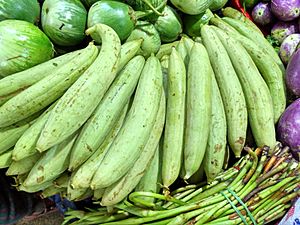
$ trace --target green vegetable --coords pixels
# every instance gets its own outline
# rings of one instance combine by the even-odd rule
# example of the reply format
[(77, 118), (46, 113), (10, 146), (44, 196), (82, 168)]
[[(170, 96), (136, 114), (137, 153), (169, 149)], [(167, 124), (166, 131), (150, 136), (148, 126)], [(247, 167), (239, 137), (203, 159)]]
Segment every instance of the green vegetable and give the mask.
[(88, 22), (87, 20), (88, 27), (92, 27), (94, 25), (98, 23), (102, 23), (107, 25), (113, 28), (118, 35), (121, 41), (125, 40), (130, 34), (133, 30), (137, 19), (134, 10), (128, 5), (121, 2), (109, 1), (99, 1), (92, 5), (93, 6), (89, 9), (88, 16)]
[(40, 15), (40, 6), (37, 0), (16, 0), (18, 1), (12, 0), (0, 0), (0, 21), (8, 19), (15, 19), (27, 21), (34, 24), (38, 23)]
[(259, 1), (260, 0), (243, 0), (241, 1), (244, 7), (248, 9), (250, 9), (254, 7)]
[(184, 32), (190, 36), (194, 37), (201, 36), (200, 33), (200, 26), (208, 23), (211, 18), (215, 16), (213, 14), (208, 8), (206, 11), (200, 14), (196, 15), (184, 15), (183, 20), (184, 28)]
[(213, 1), (214, 0), (188, 0), (184, 1), (180, 0), (171, 0), (171, 3), (177, 8), (183, 12), (190, 15), (196, 15), (205, 12), (205, 10), (209, 8), (209, 7)]
[(87, 12), (85, 8), (82, 3), (78, 0), (46, 0), (43, 5), (41, 19), (42, 17), (42, 27), (44, 31), (50, 38), (55, 44), (63, 46), (71, 46), (79, 44), (83, 40), (85, 36), (84, 32), (85, 30), (87, 16)]
[(141, 54), (145, 57), (149, 57), (152, 53), (156, 54), (158, 52), (161, 45), (161, 42), (159, 34), (155, 27), (151, 23), (144, 21), (138, 21), (136, 27), (132, 32), (128, 38), (126, 42), (142, 38), (143, 42), (141, 46)]
[[(95, 210), (90, 210), (86, 212), (75, 210), (71, 210), (66, 213), (64, 224), (67, 224), (69, 220), (77, 219), (76, 224), (134, 225), (134, 224), (169, 225), (181, 224), (212, 225), (255, 224), (274, 224), (274, 221), (283, 216), (286, 211), (290, 208), (291, 202), (299, 196), (300, 190), (296, 189), (300, 180), (298, 175), (300, 166), (299, 162), (291, 160), (290, 162), (281, 161), (278, 166), (265, 173), (263, 171), (272, 160), (267, 156), (270, 152), (268, 147), (262, 149), (258, 148), (255, 152), (249, 148), (244, 149), (249, 153), (228, 170), (221, 173), (211, 184), (199, 185), (189, 185), (181, 187), (167, 195), (152, 193), (154, 192), (137, 192), (131, 193), (123, 203), (112, 207), (108, 213), (106, 207), (100, 207)], [(279, 154), (283, 154), (285, 150), (280, 147), (275, 156), (275, 162), (280, 159)], [(236, 210), (232, 208), (231, 201), (243, 215), (241, 217), (237, 215)], [(287, 158), (291, 157), (291, 152), (286, 152)], [(246, 205), (241, 205), (238, 201), (242, 202)], [(155, 203), (149, 204), (152, 199)], [(274, 162), (270, 167), (275, 167)], [(243, 179), (247, 176), (247, 180)]]
[(220, 9), (223, 8), (228, 1), (229, 0), (213, 0), (210, 6), (209, 7), (210, 10), (215, 11)]
[(126, 2), (130, 5), (136, 10), (140, 11), (144, 11), (151, 10), (153, 13), (153, 15), (151, 15), (146, 19), (152, 22), (156, 20), (159, 17), (157, 16), (161, 16), (165, 6), (167, 2), (166, 0), (127, 0)]
[(24, 70), (46, 61), (52, 58), (54, 54), (53, 46), (51, 42), (47, 36), (37, 27), (29, 22), (18, 20), (5, 20), (0, 22), (0, 47), (1, 51), (0, 56), (0, 76), (4, 77), (11, 74)]
[(165, 15), (158, 17), (154, 25), (158, 32), (159, 32), (161, 40), (164, 42), (170, 42), (175, 41), (178, 37), (181, 32), (182, 34), (182, 23), (181, 19), (175, 10), (169, 6), (165, 6), (163, 13)]

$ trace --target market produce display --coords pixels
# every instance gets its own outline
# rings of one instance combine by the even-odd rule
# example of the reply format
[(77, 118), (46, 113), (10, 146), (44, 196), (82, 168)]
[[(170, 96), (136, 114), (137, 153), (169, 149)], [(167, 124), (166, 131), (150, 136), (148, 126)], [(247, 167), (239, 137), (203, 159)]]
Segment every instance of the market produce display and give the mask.
[(223, 172), (218, 175), (211, 184), (205, 185), (189, 185), (175, 190), (168, 195), (155, 194), (151, 192), (139, 191), (131, 193), (125, 201), (116, 205), (108, 212), (105, 207), (87, 211), (68, 211), (64, 224), (73, 219), (77, 219), (70, 224), (99, 224), (116, 225), (151, 224), (156, 225), (165, 224), (169, 225), (178, 224), (217, 225), (232, 224), (266, 224), (282, 217), (291, 205), (291, 200), (300, 194), (295, 189), (299, 184), (299, 180), (300, 164), (292, 157), (288, 147), (283, 147), (279, 143), (271, 155), (269, 147), (258, 148), (254, 150), (249, 148), (244, 149), (249, 153), (240, 159), (234, 166)]
[[(265, 224), (283, 216), (299, 193), (296, 188), (299, 183), (299, 148), (298, 101), (291, 103), (299, 93), (299, 35), (288, 29), (277, 36), (283, 38), (279, 54), (254, 22), (265, 21), (260, 16), (270, 9), (268, 17), (277, 16), (265, 2), (259, 9), (256, 1), (246, 1), (246, 5), (258, 19), (253, 22), (245, 10), (239, 11), (226, 5), (228, 1), (212, 0), (194, 0), (189, 2), (160, 0), (114, 1), (45, 0), (40, 3), (41, 21), (37, 26), (20, 18), (2, 20), (0, 24), (8, 31), (20, 27), (11, 24), (28, 26), (15, 35), (20, 39), (7, 38), (7, 45), (4, 38), (0, 39), (5, 49), (0, 55), (5, 61), (0, 62), (0, 149), (0, 168), (6, 168), (6, 175), (15, 178), (14, 188), (31, 193), (38, 192), (44, 198), (57, 194), (71, 201), (91, 199), (102, 207), (89, 212), (71, 211), (65, 222), (71, 219), (77, 219), (74, 224), (154, 224)], [(233, 1), (233, 6), (240, 5), (241, 1)]]
[(296, 37), (299, 35), (300, 29), (299, 31), (300, 1), (298, 0), (273, 0), (265, 2), (259, 2), (251, 7), (251, 14), (255, 23), (263, 27), (271, 27), (271, 31), (270, 35), (271, 39), (275, 46), (279, 47), (279, 54), (284, 64), (288, 63), (292, 54), (294, 53), (300, 40)]

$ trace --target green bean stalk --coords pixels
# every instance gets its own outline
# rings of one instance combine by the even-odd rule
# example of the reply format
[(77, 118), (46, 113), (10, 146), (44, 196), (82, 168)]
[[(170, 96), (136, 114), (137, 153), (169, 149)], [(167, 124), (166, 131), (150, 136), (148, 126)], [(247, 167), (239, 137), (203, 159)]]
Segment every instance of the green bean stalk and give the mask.
[[(299, 184), (300, 182), (300, 163), (293, 159), (288, 147), (284, 147), (279, 142), (275, 148), (271, 150), (265, 146), (261, 148), (253, 149), (245, 146), (244, 151), (248, 153), (237, 162), (230, 168), (222, 172), (210, 183), (202, 184), (188, 185), (166, 193), (160, 194), (148, 192), (132, 192), (123, 202), (109, 208), (100, 206), (98, 209), (87, 209), (86, 211), (70, 210), (66, 213), (64, 224), (80, 224), (127, 225), (141, 224), (150, 225), (218, 225), (251, 224), (267, 224), (283, 216), (293, 203), (293, 200), (300, 196)], [(155, 200), (153, 201), (146, 200), (147, 198)]]

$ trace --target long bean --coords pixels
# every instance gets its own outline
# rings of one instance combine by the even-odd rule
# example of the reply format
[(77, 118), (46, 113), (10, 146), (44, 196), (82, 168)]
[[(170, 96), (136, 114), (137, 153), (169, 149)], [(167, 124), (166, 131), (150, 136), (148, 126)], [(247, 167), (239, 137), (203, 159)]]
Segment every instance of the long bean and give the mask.
[[(212, 183), (208, 184), (203, 183), (195, 185), (188, 185), (175, 190), (168, 190), (168, 194), (161, 194), (146, 192), (134, 192), (129, 195), (126, 200), (110, 208), (102, 207), (98, 210), (91, 210), (88, 212), (72, 210), (66, 215), (64, 224), (73, 219), (77, 219), (73, 224), (81, 224), (90, 225), (94, 224), (111, 225), (133, 225), (137, 224), (154, 225), (239, 225), (246, 223), (253, 224), (253, 217), (258, 225), (263, 225), (283, 216), (283, 215), (291, 205), (291, 201), (295, 198), (300, 196), (300, 190), (295, 189), (299, 186), (300, 178), (300, 163), (291, 158), (291, 154), (288, 148), (278, 144), (275, 148), (272, 155), (268, 156), (269, 151), (269, 147), (257, 148), (254, 150), (246, 148), (248, 154), (240, 159), (233, 167), (219, 174)], [(142, 197), (146, 197), (158, 199), (154, 203), (144, 202)]]

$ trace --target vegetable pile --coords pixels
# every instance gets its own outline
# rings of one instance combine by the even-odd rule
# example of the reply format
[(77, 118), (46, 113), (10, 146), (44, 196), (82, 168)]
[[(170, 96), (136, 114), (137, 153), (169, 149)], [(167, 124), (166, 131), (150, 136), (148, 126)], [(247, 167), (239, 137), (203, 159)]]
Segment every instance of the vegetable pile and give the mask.
[(259, 224), (267, 224), (273, 222), (277, 219), (282, 217), (291, 205), (292, 199), (299, 195), (299, 190), (295, 191), (300, 182), (299, 178), (300, 166), (299, 162), (295, 161), (292, 157), (288, 147), (282, 148), (279, 143), (271, 156), (268, 147), (253, 149), (245, 148), (248, 154), (242, 158), (232, 167), (218, 175), (211, 184), (201, 185), (190, 185), (177, 189), (167, 195), (153, 194), (155, 193), (137, 191), (130, 194), (126, 200), (110, 209), (103, 207), (86, 212), (82, 211), (74, 211), (70, 210), (65, 218), (64, 224), (72, 220), (72, 224), (97, 224), (118, 225), (149, 224), (162, 225), (187, 224), (204, 225)]
[(300, 32), (299, 28), (300, 26), (299, 22), (300, 10), (300, 0), (270, 0), (272, 1), (259, 2), (253, 7), (251, 15), (256, 24), (260, 25), (267, 28), (271, 26), (271, 37), (275, 42), (274, 44), (279, 47), (279, 54), (284, 64), (288, 64), (289, 61), (293, 53), (295, 52), (300, 41)]
[[(119, 202), (136, 187), (154, 156), (160, 139), (162, 156), (161, 180), (166, 189), (175, 182), (179, 176), (188, 181), (199, 170), (204, 170), (209, 181), (213, 180), (223, 168), (227, 142), (236, 157), (240, 157), (246, 140), (247, 128), (251, 128), (257, 146), (269, 145), (272, 149), (276, 144), (275, 124), (284, 110), (286, 103), (282, 66), (275, 52), (270, 45), (259, 46), (242, 33), (266, 42), (262, 35), (241, 21), (227, 17), (221, 18), (216, 17), (210, 19), (214, 25), (203, 25), (200, 31), (202, 44), (184, 36), (179, 42), (162, 46), (157, 56), (151, 55), (146, 61), (142, 55), (135, 56), (142, 44), (140, 39), (130, 41), (122, 45), (116, 33), (109, 26), (98, 24), (88, 29), (86, 33), (101, 37), (101, 52), (91, 43), (84, 49), (54, 59), (25, 71), (0, 80), (0, 85), (10, 87), (0, 93), (5, 99), (0, 108), (0, 126), (9, 138), (0, 146), (1, 152), (11, 155), (12, 161), (3, 166), (9, 166), (7, 175), (23, 175), (23, 179), (17, 179), (21, 190), (33, 192), (47, 188), (67, 170), (72, 171), (67, 192), (69, 199), (77, 199), (76, 191), (94, 193), (88, 190), (104, 190), (104, 198), (108, 205)], [(14, 169), (27, 161), (29, 156), (33, 164), (25, 170)], [(56, 67), (44, 77), (34, 77), (47, 68)], [(20, 85), (26, 89), (16, 95), (16, 90), (20, 90)], [(29, 77), (22, 83), (23, 76)], [(163, 71), (165, 78), (163, 86)]]
[[(183, 5), (180, 1), (150, 0), (129, 1), (60, 0), (45, 0), (41, 5), (40, 29), (32, 23), (15, 18), (4, 19), (0, 24), (8, 23), (8, 30), (20, 28), (11, 24), (25, 24), (40, 35), (21, 45), (12, 38), (6, 40), (16, 43), (9, 50), (1, 52), (14, 65), (0, 62), (0, 129), (0, 168), (7, 168), (6, 175), (15, 178), (15, 186), (19, 191), (38, 192), (45, 198), (57, 194), (72, 201), (78, 201), (90, 198), (100, 203), (103, 208), (86, 214), (78, 211), (70, 212), (71, 218), (78, 218), (80, 224), (95, 224), (117, 221), (111, 224), (225, 224), (238, 224), (245, 221), (265, 224), (281, 216), (291, 204), (291, 200), (299, 196), (299, 191), (294, 190), (299, 182), (299, 164), (295, 159), (299, 154), (300, 126), (292, 121), (298, 120), (300, 106), (297, 101), (286, 109), (288, 101), (286, 88), (297, 96), (300, 90), (298, 82), (300, 49), (293, 54), (286, 68), (280, 57), (258, 27), (240, 12), (230, 7), (224, 7), (227, 1), (213, 0), (192, 0)], [(243, 211), (243, 205), (237, 207), (245, 217), (237, 216), (231, 201), (238, 203), (241, 198), (252, 213)], [(25, 61), (14, 55), (29, 54)], [(27, 40), (25, 28), (24, 34), (14, 33), (19, 37)], [(277, 138), (289, 147), (284, 148), (277, 142)], [(175, 190), (184, 182), (191, 185)], [(289, 197), (281, 198), (286, 190)], [(57, 52), (68, 52), (59, 56)], [(234, 167), (226, 169), (235, 162)], [(218, 10), (215, 15), (211, 10)]]

